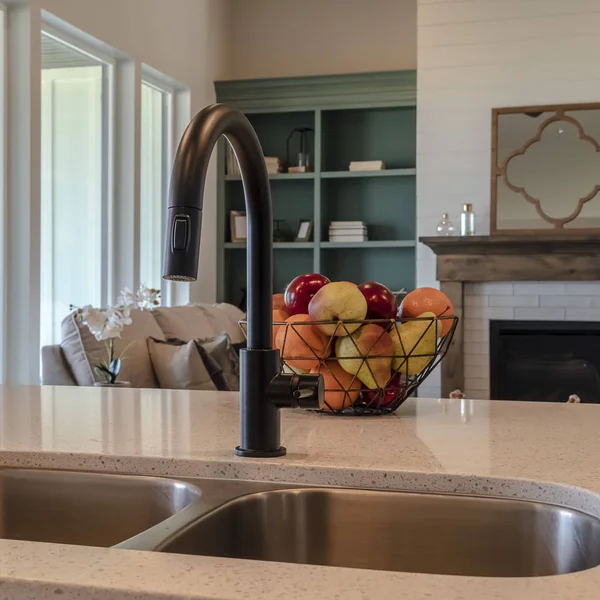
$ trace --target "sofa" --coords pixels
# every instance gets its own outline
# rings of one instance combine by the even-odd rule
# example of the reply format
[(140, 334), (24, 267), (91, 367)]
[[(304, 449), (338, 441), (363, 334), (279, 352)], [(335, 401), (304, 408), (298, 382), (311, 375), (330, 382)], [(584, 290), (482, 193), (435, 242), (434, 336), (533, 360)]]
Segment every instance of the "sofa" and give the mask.
[[(132, 324), (125, 327), (120, 338), (115, 339), (115, 351), (126, 350), (119, 379), (130, 382), (133, 387), (150, 388), (160, 388), (150, 356), (149, 344), (177, 340), (181, 343), (201, 339), (207, 340), (225, 334), (233, 345), (244, 344), (244, 335), (238, 323), (245, 315), (233, 305), (223, 303), (219, 304), (198, 304), (174, 307), (161, 307), (151, 311), (132, 310)], [(61, 329), (61, 344), (43, 347), (41, 353), (43, 385), (73, 386), (91, 386), (100, 379), (92, 367), (106, 356), (105, 343), (97, 341), (87, 328), (76, 319), (74, 314), (70, 314), (63, 321)]]

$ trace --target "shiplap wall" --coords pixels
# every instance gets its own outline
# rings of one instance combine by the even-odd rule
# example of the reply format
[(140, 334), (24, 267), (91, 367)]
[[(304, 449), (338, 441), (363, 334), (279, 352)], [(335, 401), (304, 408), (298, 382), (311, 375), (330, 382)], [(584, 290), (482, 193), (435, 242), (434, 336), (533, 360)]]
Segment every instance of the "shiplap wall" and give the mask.
[[(442, 212), (448, 212), (457, 224), (462, 202), (472, 203), (477, 216), (478, 233), (489, 233), (490, 187), (491, 108), (495, 107), (534, 104), (600, 101), (600, 0), (418, 0), (418, 23), (417, 214), (419, 235), (433, 235)], [(421, 244), (418, 249), (418, 285), (436, 285), (434, 255)], [(421, 395), (434, 396), (439, 393), (439, 374), (433, 373), (420, 389)], [(551, 284), (540, 283), (532, 295), (541, 297), (553, 295)], [(596, 292), (591, 282), (590, 296)]]

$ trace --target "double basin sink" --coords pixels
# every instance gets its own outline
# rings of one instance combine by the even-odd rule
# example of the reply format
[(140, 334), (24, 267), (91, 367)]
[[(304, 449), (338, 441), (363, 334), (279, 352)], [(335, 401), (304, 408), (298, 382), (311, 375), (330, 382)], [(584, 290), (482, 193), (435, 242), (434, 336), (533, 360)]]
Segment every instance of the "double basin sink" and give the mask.
[(454, 495), (343, 489), (209, 479), (177, 479), (78, 472), (8, 469), (0, 470), (0, 537), (10, 539), (320, 565), (409, 572), (496, 577), (531, 577), (575, 572), (600, 565), (600, 520), (583, 512), (551, 504), (522, 500)]

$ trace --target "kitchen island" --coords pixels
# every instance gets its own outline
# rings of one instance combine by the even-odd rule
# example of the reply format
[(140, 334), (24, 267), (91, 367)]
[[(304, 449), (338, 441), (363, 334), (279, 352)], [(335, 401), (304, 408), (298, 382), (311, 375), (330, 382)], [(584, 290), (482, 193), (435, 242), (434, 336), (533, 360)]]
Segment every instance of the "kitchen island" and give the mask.
[[(288, 452), (286, 457), (269, 459), (238, 458), (232, 453), (239, 436), (238, 394), (152, 390), (118, 390), (72, 387), (1, 387), (0, 392), (0, 459), (2, 467), (81, 470), (177, 477), (221, 478), (380, 489), (440, 492), (521, 498), (557, 503), (600, 516), (600, 458), (597, 447), (600, 407), (594, 405), (423, 399), (410, 399), (394, 416), (359, 418), (309, 414), (282, 410), (282, 441)], [(600, 587), (600, 567), (567, 575), (525, 578), (478, 578), (339, 568), (0, 540), (0, 599), (52, 598), (101, 600), (142, 599), (335, 599), (424, 599), (451, 600), (512, 599), (577, 600), (597, 598)]]

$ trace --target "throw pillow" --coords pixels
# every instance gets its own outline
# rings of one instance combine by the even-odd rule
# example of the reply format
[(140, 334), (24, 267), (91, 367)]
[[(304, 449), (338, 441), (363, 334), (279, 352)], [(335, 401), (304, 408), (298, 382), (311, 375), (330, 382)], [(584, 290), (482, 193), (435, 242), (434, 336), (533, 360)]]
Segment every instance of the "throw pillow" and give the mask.
[[(177, 339), (163, 340), (151, 338), (148, 342), (149, 353), (156, 376), (161, 388), (166, 389), (209, 390), (214, 391), (218, 389), (213, 380), (220, 368), (216, 361), (212, 361), (206, 352), (194, 341), (185, 342)], [(202, 355), (203, 351), (208, 359), (208, 369)]]
[[(149, 354), (147, 341), (149, 337), (164, 339), (163, 333), (155, 319), (153, 311), (131, 310), (132, 325), (124, 327), (121, 338), (115, 339), (115, 352), (119, 354), (126, 349), (119, 380), (130, 382), (133, 388), (154, 388), (158, 387)], [(100, 381), (100, 376), (93, 371), (93, 366), (106, 359), (106, 347), (105, 342), (97, 340), (87, 327), (77, 320), (73, 312), (62, 321), (62, 339), (61, 348), (79, 386), (92, 386), (95, 380)]]
[(225, 379), (226, 387), (224, 391), (239, 391), (240, 387), (240, 367), (238, 354), (227, 333), (224, 333), (219, 336), (214, 338), (199, 340), (199, 344), (203, 347), (210, 357), (218, 363), (222, 371), (223, 378)]

